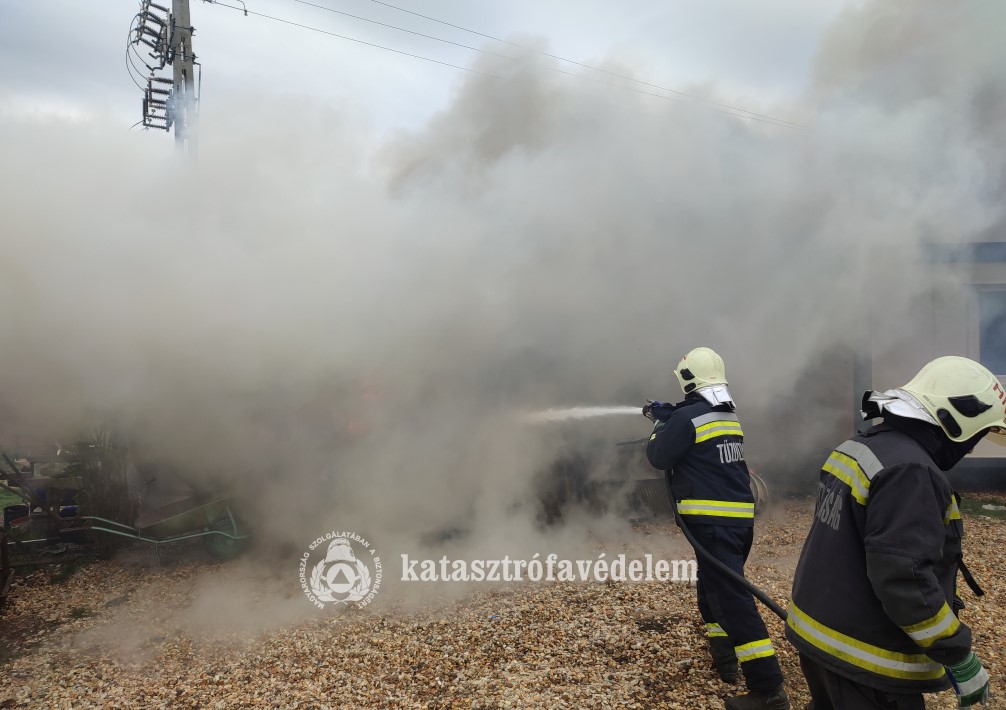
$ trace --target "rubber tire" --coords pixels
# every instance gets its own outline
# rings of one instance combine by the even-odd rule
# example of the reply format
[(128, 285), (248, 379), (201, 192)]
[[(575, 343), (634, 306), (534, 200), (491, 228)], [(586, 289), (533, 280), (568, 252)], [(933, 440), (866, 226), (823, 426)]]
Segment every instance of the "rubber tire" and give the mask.
[[(214, 534), (206, 536), (204, 543), (206, 550), (211, 556), (220, 561), (232, 560), (240, 555), (247, 549), (249, 540), (247, 537), (242, 539), (235, 539), (219, 535)], [(210, 529), (236, 534), (230, 516), (219, 519), (210, 525)], [(245, 531), (245, 527), (235, 520), (238, 530)]]

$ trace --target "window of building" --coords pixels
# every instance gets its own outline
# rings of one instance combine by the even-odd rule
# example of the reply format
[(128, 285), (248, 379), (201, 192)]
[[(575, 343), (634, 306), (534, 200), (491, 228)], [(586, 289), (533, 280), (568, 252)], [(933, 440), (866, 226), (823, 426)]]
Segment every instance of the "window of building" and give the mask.
[(981, 288), (978, 293), (979, 307), (979, 343), (980, 361), (995, 374), (1001, 376), (1006, 375), (1006, 287)]

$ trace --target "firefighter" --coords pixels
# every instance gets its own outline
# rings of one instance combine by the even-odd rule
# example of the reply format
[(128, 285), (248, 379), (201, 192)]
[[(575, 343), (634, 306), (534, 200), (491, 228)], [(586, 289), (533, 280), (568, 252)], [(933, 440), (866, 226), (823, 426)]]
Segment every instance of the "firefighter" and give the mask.
[(1006, 396), (998, 380), (982, 365), (963, 357), (941, 357), (929, 363), (904, 387), (883, 392), (867, 392), (863, 400), (863, 418), (883, 421), (837, 447), (823, 464), (814, 519), (796, 570), (786, 634), (799, 651), (801, 666), (812, 695), (812, 710), (925, 709), (923, 694), (953, 687), (963, 708), (986, 702), (990, 677), (973, 651), (971, 632), (956, 616), (963, 604), (955, 594), (958, 569), (972, 582), (961, 560), (962, 523), (957, 497), (943, 472), (951, 469), (986, 435), (1006, 445)]
[[(708, 553), (742, 576), (753, 540), (754, 500), (743, 452), (743, 434), (727, 384), (723, 359), (711, 349), (700, 346), (685, 355), (675, 372), (686, 398), (675, 406), (648, 401), (642, 412), (656, 423), (646, 449), (650, 464), (665, 472), (680, 517)], [(697, 553), (698, 575), (697, 593), (699, 610), (706, 627), (709, 651), (721, 680), (733, 684), (738, 680), (738, 664), (743, 671), (749, 693), (725, 700), (729, 710), (786, 710), (790, 708), (775, 650), (751, 594)]]

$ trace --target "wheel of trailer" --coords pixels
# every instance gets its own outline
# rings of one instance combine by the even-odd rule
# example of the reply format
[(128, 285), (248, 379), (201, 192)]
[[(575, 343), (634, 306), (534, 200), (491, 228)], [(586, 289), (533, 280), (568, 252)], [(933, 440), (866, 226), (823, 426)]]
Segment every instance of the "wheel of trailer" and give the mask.
[(29, 537), (30, 527), (30, 516), (26, 516), (11, 520), (9, 526), (7, 534), (10, 540), (16, 542), (21, 542)]
[(249, 539), (245, 537), (237, 539), (228, 535), (247, 535), (247, 529), (240, 522), (233, 519), (228, 515), (219, 519), (210, 525), (210, 531), (218, 531), (227, 534), (208, 534), (205, 539), (205, 547), (208, 553), (217, 560), (224, 561), (234, 559), (247, 549)]
[(750, 485), (754, 498), (756, 515), (763, 512), (768, 508), (770, 502), (770, 495), (768, 487), (764, 480), (753, 470), (749, 469), (750, 477)]

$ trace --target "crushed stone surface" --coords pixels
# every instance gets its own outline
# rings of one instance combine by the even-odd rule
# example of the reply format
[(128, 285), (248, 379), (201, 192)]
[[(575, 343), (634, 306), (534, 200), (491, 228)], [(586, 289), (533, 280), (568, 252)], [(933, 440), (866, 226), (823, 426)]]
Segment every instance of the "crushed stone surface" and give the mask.
[[(473, 588), (459, 597), (410, 604), (393, 596), (362, 609), (331, 613), (314, 610), (298, 587), (295, 574), (246, 561), (214, 565), (201, 558), (157, 567), (149, 550), (136, 549), (110, 561), (91, 561), (61, 583), (51, 583), (52, 568), (20, 574), (0, 622), (0, 708), (722, 708), (724, 698), (744, 690), (719, 682), (706, 656), (704, 629), (694, 604), (694, 585), (685, 582), (525, 583)], [(1005, 577), (1000, 565), (1006, 545), (1006, 521), (978, 514), (966, 517), (966, 561), (988, 593), (979, 599), (961, 585), (967, 607), (961, 618), (974, 630), (976, 650), (991, 674), (994, 697), (989, 707), (1006, 707)], [(784, 501), (759, 520), (747, 576), (783, 605), (812, 511), (812, 500)], [(794, 650), (785, 642), (782, 623), (765, 609), (764, 615), (782, 664), (793, 708), (803, 708), (809, 700)], [(671, 523), (637, 526), (639, 535), (681, 536)], [(952, 692), (929, 696), (929, 708), (956, 708)]]

